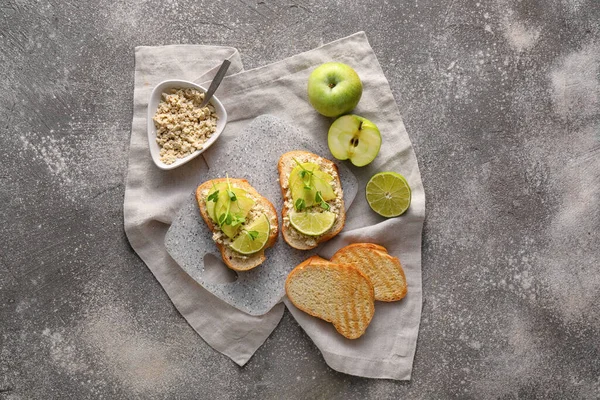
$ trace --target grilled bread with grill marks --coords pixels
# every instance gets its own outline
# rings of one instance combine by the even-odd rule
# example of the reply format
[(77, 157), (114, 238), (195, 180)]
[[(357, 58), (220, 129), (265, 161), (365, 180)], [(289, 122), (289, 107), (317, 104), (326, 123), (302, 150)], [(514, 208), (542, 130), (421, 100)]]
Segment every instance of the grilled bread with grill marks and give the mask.
[(400, 300), (405, 297), (407, 290), (406, 278), (399, 259), (389, 255), (384, 247), (368, 243), (355, 243), (342, 248), (335, 253), (331, 259), (332, 263), (348, 264), (357, 268), (367, 276), (374, 285), (375, 296), (375, 300), (388, 302)]
[(337, 331), (348, 339), (356, 339), (364, 334), (374, 314), (374, 291), (373, 286), (367, 276), (351, 265), (333, 263), (314, 255), (300, 264), (289, 274), (285, 284), (286, 293), (291, 302), (299, 309), (311, 315), (332, 323)]

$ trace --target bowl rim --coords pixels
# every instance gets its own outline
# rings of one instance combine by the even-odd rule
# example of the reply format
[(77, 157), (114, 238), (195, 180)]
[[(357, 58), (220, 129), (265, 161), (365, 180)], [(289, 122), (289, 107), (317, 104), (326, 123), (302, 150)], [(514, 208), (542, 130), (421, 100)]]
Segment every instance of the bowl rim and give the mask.
[(172, 88), (187, 88), (191, 87), (206, 93), (207, 89), (200, 85), (190, 81), (177, 79), (169, 79), (159, 82), (153, 89), (150, 96), (147, 107), (147, 132), (149, 148), (153, 162), (159, 168), (163, 170), (172, 170), (192, 160), (209, 148), (218, 138), (221, 134), (227, 122), (227, 113), (221, 101), (214, 95), (209, 102), (213, 106), (218, 117), (216, 131), (205, 143), (202, 149), (196, 151), (185, 157), (177, 159), (173, 164), (166, 164), (160, 161), (160, 148), (156, 141), (156, 128), (152, 120), (160, 101), (160, 96), (165, 89)]

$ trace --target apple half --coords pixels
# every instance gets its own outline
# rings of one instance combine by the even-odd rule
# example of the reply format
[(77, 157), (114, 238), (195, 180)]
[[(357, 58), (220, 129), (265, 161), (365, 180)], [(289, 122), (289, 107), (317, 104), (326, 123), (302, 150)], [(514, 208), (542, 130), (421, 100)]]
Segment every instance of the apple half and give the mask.
[(328, 145), (331, 152), (334, 157), (339, 160), (350, 160), (353, 165), (360, 167), (365, 166), (374, 160), (380, 150), (382, 140), (380, 132), (374, 123), (362, 117), (355, 115), (344, 115), (334, 121), (329, 130), (328, 135)]

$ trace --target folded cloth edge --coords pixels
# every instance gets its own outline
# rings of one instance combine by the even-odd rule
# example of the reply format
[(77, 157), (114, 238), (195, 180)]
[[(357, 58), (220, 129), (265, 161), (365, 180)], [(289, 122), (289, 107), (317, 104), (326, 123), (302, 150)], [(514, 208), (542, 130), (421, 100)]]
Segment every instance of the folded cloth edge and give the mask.
[[(236, 364), (243, 366), (264, 342), (279, 323), (284, 311), (284, 304), (279, 304), (268, 313), (257, 318), (252, 328), (244, 336), (252, 335), (253, 339), (241, 345), (237, 342), (225, 344), (214, 338), (214, 333), (207, 329), (202, 330), (201, 324), (194, 320), (194, 316), (182, 311), (186, 305), (178, 299), (180, 294), (171, 285), (173, 278), (168, 274), (161, 272), (159, 265), (152, 265), (157, 262), (153, 244), (142, 230), (142, 225), (136, 217), (136, 210), (129, 207), (141, 186), (136, 168), (140, 165), (131, 165), (133, 158), (144, 152), (136, 141), (135, 128), (139, 129), (135, 122), (141, 118), (145, 122), (145, 115), (136, 115), (134, 106), (127, 171), (125, 181), (126, 185), (123, 215), (125, 234), (132, 248), (151, 271), (178, 311), (188, 323), (211, 347), (232, 359)], [(221, 46), (191, 45), (202, 49), (230, 53), (228, 57), (232, 62), (228, 74), (234, 74), (244, 69), (238, 50), (232, 47)], [(221, 61), (215, 58), (211, 69), (203, 71), (195, 81), (202, 81), (211, 78), (219, 67)], [(135, 48), (136, 63), (135, 72), (138, 73), (139, 58), (147, 50), (157, 48), (154, 46), (139, 46)], [(220, 301), (207, 291), (198, 285), (199, 296), (204, 296), (211, 301)], [(234, 308), (221, 301), (218, 306), (225, 309), (231, 307), (231, 312), (237, 312)], [(187, 51), (189, 45), (168, 45), (156, 47), (168, 48), (186, 47)], [(133, 99), (136, 104), (137, 75)], [(163, 264), (170, 261), (163, 259)], [(258, 325), (262, 329), (255, 329)], [(171, 260), (174, 265), (178, 266)]]

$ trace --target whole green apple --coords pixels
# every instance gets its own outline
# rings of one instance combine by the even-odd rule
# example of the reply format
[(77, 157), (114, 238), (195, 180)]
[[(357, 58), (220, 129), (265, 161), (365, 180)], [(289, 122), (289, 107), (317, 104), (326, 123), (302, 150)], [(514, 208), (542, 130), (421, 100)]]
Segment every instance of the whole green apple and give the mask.
[(382, 140), (381, 135), (376, 125), (372, 122), (362, 117), (355, 115), (344, 115), (334, 121), (329, 130), (328, 135), (328, 145), (332, 154), (336, 159), (343, 160), (349, 159), (356, 166), (361, 167), (366, 165), (373, 161), (379, 152)]
[(309, 77), (308, 84), (308, 95), (309, 101), (316, 111), (325, 116), (330, 117), (336, 117), (350, 111), (356, 107), (362, 95), (362, 84), (360, 78), (354, 69), (345, 64), (337, 62), (330, 62), (321, 65), (314, 70)]

